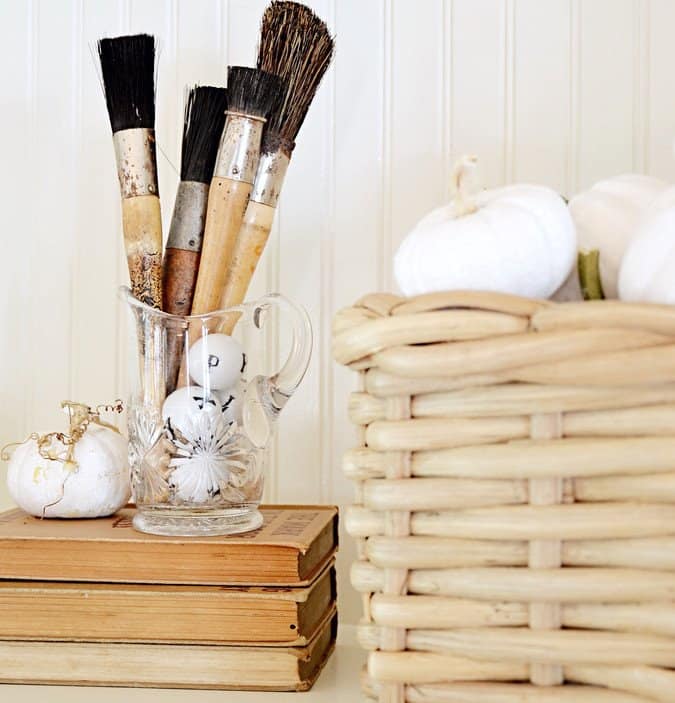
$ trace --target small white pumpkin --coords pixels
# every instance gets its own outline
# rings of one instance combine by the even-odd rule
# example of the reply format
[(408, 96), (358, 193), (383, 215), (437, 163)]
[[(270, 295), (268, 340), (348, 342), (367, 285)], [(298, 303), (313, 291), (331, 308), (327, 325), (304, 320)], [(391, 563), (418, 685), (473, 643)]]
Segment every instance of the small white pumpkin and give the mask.
[(580, 284), (578, 272), (578, 268), (574, 266), (567, 278), (563, 283), (550, 298), (557, 302), (571, 302), (583, 300), (583, 297)]
[(652, 177), (636, 174), (626, 174), (597, 182), (592, 188), (577, 195), (570, 201), (569, 208), (577, 230), (578, 245), (580, 250), (598, 250), (600, 254), (599, 261), (600, 275), (605, 298), (616, 298), (618, 294), (618, 279), (622, 258), (629, 244), (636, 234), (639, 222), (646, 213), (664, 193), (668, 186), (665, 182)]
[[(75, 445), (73, 457), (77, 465), (64, 461), (46, 459), (41, 456), (36, 439), (29, 439), (16, 448), (9, 462), (7, 482), (10, 495), (16, 504), (29, 514), (40, 517), (61, 518), (93, 518), (113, 514), (127, 503), (131, 495), (128, 459), (127, 442), (121, 434), (110, 428), (92, 423)], [(65, 457), (68, 448), (58, 440), (54, 438), (52, 446), (57, 456)]]
[(573, 223), (563, 199), (552, 189), (535, 185), (514, 185), (482, 192), (472, 197), (467, 196), (465, 183), (467, 172), (475, 166), (476, 157), (464, 157), (456, 167), (453, 175), (454, 197), (449, 204), (433, 211), (420, 221), (402, 242), (394, 259), (394, 275), (399, 288), (407, 296), (452, 289), (488, 290), (546, 299), (564, 282), (573, 264), (576, 251), (576, 241)]
[(662, 193), (636, 229), (635, 235), (624, 254), (620, 269), (618, 288), (620, 298), (624, 301), (675, 304), (675, 186)]

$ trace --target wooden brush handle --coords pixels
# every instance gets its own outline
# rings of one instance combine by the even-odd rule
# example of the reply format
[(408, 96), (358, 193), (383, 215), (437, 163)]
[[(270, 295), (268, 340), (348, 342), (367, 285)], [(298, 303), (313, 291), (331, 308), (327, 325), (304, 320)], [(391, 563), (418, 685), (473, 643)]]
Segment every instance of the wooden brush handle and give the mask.
[(210, 186), (201, 260), (192, 307), (192, 314), (201, 314), (216, 310), (219, 306), (230, 262), (234, 251), (236, 239), (242, 224), (252, 186), (250, 183), (223, 178), (214, 177)]
[[(166, 247), (163, 264), (163, 310), (172, 314), (186, 316), (190, 314), (192, 302), (199, 266), (200, 254), (194, 251), (171, 247)], [(176, 388), (182, 359), (184, 343), (183, 333), (178, 330), (174, 334), (168, 333), (167, 338), (167, 393), (171, 392)]]
[[(273, 207), (253, 201), (249, 201), (245, 214), (242, 226), (239, 232), (220, 303), (221, 308), (239, 305), (243, 302), (254, 273), (266, 244), (271, 230), (275, 211)], [(236, 319), (227, 318), (219, 328), (222, 333), (231, 334)]]
[(197, 277), (199, 268), (200, 256), (199, 252), (170, 247), (166, 247), (163, 265), (163, 280), (162, 284), (163, 298), (163, 311), (173, 314), (185, 316), (190, 315)]
[(156, 195), (143, 195), (122, 200), (122, 219), (126, 253), (130, 277), (132, 294), (138, 299), (154, 308), (160, 308), (162, 300), (161, 287), (162, 270), (161, 263), (162, 241), (162, 231), (160, 201)]

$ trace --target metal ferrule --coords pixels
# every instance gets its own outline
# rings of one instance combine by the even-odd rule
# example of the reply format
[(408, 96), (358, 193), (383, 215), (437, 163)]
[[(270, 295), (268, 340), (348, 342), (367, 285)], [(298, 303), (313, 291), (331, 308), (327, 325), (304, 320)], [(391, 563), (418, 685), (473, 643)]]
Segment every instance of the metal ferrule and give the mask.
[(181, 181), (179, 184), (166, 247), (192, 251), (199, 253), (201, 249), (206, 216), (209, 185), (200, 182), (188, 181)]
[(231, 179), (253, 184), (259, 157), (263, 127), (265, 120), (259, 117), (232, 112), (227, 112), (227, 118), (220, 144), (214, 172), (214, 177)]
[(261, 154), (250, 199), (256, 202), (276, 208), (290, 159), (288, 155), (281, 150)]
[(113, 137), (121, 194), (123, 199), (144, 195), (159, 195), (156, 162), (155, 137), (154, 129), (144, 128), (132, 128), (114, 133)]

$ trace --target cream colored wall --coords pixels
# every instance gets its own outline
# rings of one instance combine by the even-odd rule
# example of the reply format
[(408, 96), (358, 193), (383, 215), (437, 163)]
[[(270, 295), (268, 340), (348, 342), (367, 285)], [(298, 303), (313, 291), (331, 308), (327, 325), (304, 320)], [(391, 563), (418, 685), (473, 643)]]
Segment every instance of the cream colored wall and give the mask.
[[(391, 255), (411, 224), (448, 195), (448, 172), (455, 156), (468, 152), (479, 154), (485, 186), (518, 180), (543, 182), (569, 195), (600, 178), (627, 171), (641, 171), (674, 180), (675, 101), (673, 95), (675, 3), (670, 0), (316, 0), (310, 3), (335, 28), (338, 54), (301, 134), (276, 221), (275, 235), (255, 280), (254, 293), (276, 289), (308, 307), (315, 329), (315, 352), (308, 377), (282, 418), (269, 469), (268, 500), (348, 503), (352, 491), (340, 471), (340, 455), (353, 439), (344, 411), (353, 379), (330, 361), (330, 325), (333, 312), (369, 290), (391, 288)], [(95, 404), (125, 393), (125, 345), (115, 288), (127, 278), (121, 243), (118, 197), (109, 127), (89, 46), (99, 36), (141, 31), (153, 32), (162, 39), (158, 92), (158, 126), (160, 185), (166, 223), (176, 187), (183, 85), (192, 82), (223, 82), (225, 65), (253, 61), (258, 20), (267, 0), (0, 0), (0, 57), (2, 81), (0, 197), (3, 205), (3, 272), (0, 291), (0, 444), (23, 438), (30, 430), (62, 427), (57, 403), (67, 397)], [(343, 614), (352, 622), (358, 616), (358, 600), (348, 587), (346, 565), (353, 553), (346, 539), (343, 554)], [(0, 487), (0, 506), (10, 502)]]

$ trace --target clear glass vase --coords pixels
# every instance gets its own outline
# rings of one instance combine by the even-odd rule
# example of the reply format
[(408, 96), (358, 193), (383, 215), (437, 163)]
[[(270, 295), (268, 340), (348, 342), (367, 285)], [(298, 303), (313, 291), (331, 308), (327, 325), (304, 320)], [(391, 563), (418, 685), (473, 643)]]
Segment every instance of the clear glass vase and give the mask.
[[(257, 301), (203, 315), (185, 317), (172, 315), (151, 308), (133, 297), (126, 287), (121, 292), (130, 312), (130, 360), (131, 382), (128, 409), (129, 449), (133, 495), (137, 508), (133, 526), (140, 531), (168, 535), (212, 535), (245, 532), (259, 527), (263, 520), (258, 510), (264, 486), (264, 450), (271, 437), (277, 417), (305, 374), (311, 353), (312, 337), (309, 319), (305, 311), (280, 295), (269, 295)], [(276, 308), (287, 315), (282, 322), (291, 333), (290, 354), (280, 370), (270, 376), (256, 371), (253, 360), (268, 357), (266, 327)]]

